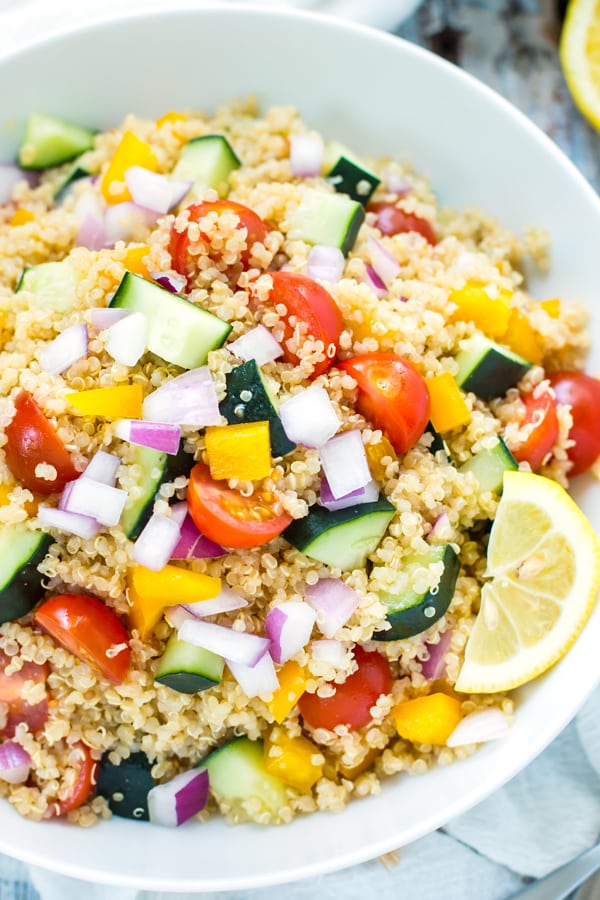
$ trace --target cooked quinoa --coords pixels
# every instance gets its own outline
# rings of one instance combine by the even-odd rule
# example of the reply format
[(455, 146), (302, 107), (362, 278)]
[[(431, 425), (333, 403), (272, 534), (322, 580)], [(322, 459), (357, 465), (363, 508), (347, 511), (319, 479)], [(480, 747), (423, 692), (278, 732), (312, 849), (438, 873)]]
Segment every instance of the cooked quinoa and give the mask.
[[(542, 364), (532, 366), (519, 384), (491, 402), (463, 394), (471, 416), (467, 424), (443, 434), (449, 454), (431, 452), (429, 431), (399, 457), (382, 433), (356, 410), (357, 385), (352, 375), (333, 365), (314, 379), (314, 364), (323, 359), (324, 345), (295, 337), (298, 365), (277, 359), (260, 367), (279, 404), (313, 384), (325, 389), (345, 430), (359, 430), (380, 489), (397, 511), (366, 567), (345, 572), (304, 555), (281, 536), (257, 548), (233, 550), (220, 558), (194, 559), (174, 564), (215, 577), (249, 602), (246, 607), (209, 620), (242, 631), (263, 634), (266, 611), (288, 600), (305, 601), (305, 588), (324, 578), (340, 579), (358, 594), (360, 604), (334, 636), (346, 650), (337, 666), (313, 658), (311, 641), (293, 657), (306, 673), (306, 692), (327, 696), (356, 669), (352, 648), (357, 644), (387, 656), (393, 678), (392, 693), (381, 695), (363, 728), (311, 729), (295, 706), (279, 726), (291, 737), (307, 736), (323, 774), (308, 792), (287, 787), (287, 804), (275, 818), (284, 823), (298, 813), (342, 809), (350, 799), (380, 792), (385, 777), (400, 772), (419, 774), (467, 755), (475, 748), (422, 744), (399, 738), (391, 711), (396, 704), (432, 691), (421, 666), (442, 635), (451, 634), (444, 671), (434, 688), (460, 700), (463, 714), (491, 706), (513, 715), (513, 699), (503, 695), (461, 696), (452, 691), (480, 600), (489, 520), (494, 518), (499, 496), (481, 490), (475, 477), (458, 466), (503, 437), (509, 447), (517, 449), (525, 434), (523, 397), (543, 382), (548, 371), (582, 366), (588, 342), (584, 313), (578, 304), (561, 297), (559, 315), (528, 294), (522, 271), (525, 262), (548, 266), (548, 249), (543, 233), (532, 229), (519, 239), (478, 209), (461, 212), (438, 208), (431, 186), (403, 160), (365, 159), (365, 165), (382, 180), (372, 200), (388, 202), (431, 223), (439, 240), (432, 245), (416, 230), (383, 237), (369, 210), (337, 281), (323, 283), (344, 318), (338, 359), (384, 350), (407, 359), (425, 377), (457, 372), (456, 355), (477, 330), (474, 322), (453, 317), (452, 293), (475, 281), (493, 298), (503, 293), (528, 321), (540, 347)], [(46, 170), (35, 187), (22, 180), (0, 212), (0, 447), (15, 413), (14, 399), (22, 389), (30, 393), (53, 426), (80, 473), (98, 449), (120, 457), (117, 485), (135, 499), (141, 489), (133, 445), (116, 436), (114, 419), (74, 414), (68, 393), (129, 384), (141, 385), (144, 397), (184, 371), (147, 351), (134, 366), (119, 365), (106, 350), (107, 331), (92, 326), (92, 310), (109, 305), (124, 275), (130, 246), (146, 245), (145, 270), (176, 276), (168, 243), (173, 228), (188, 235), (196, 269), (185, 291), (188, 299), (233, 326), (225, 344), (208, 355), (208, 366), (220, 400), (226, 395), (226, 377), (240, 361), (227, 345), (261, 322), (279, 343), (285, 339), (281, 311), (269, 302), (272, 270), (306, 274), (310, 244), (289, 237), (290, 222), (307, 191), (335, 192), (325, 177), (293, 177), (290, 164), (290, 137), (311, 132), (292, 107), (277, 107), (261, 115), (252, 101), (224, 107), (211, 116), (192, 112), (151, 121), (129, 116), (122, 125), (98, 136), (79, 162), (99, 179), (77, 181), (59, 203), (53, 199), (71, 164)], [(181, 693), (156, 682), (154, 674), (172, 628), (163, 617), (144, 641), (134, 627), (130, 632), (131, 666), (122, 684), (109, 683), (96, 669), (61, 646), (33, 623), (33, 613), (0, 626), (0, 650), (9, 660), (4, 675), (17, 673), (25, 661), (49, 666), (46, 685), (26, 682), (24, 699), (33, 704), (49, 698), (48, 720), (35, 734), (22, 722), (13, 736), (31, 755), (31, 773), (25, 784), (0, 783), (0, 793), (22, 814), (36, 820), (47, 818), (72, 791), (79, 771), (79, 742), (115, 762), (138, 750), (147, 754), (156, 783), (196, 766), (210, 751), (239, 735), (263, 740), (274, 728), (269, 696), (249, 698), (226, 667), (221, 683), (196, 694)], [(81, 197), (95, 192), (126, 130), (150, 145), (161, 173), (170, 174), (188, 140), (208, 133), (225, 135), (243, 165), (231, 172), (228, 198), (249, 207), (269, 225), (265, 240), (254, 244), (245, 263), (246, 233), (235, 214), (212, 215), (199, 226), (190, 221), (185, 203), (150, 226), (138, 222), (128, 240), (98, 251), (75, 245)], [(135, 546), (119, 524), (86, 539), (39, 524), (35, 502), (56, 505), (58, 494), (41, 499), (17, 482), (2, 451), (0, 455), (0, 525), (48, 531), (53, 541), (39, 567), (48, 596), (80, 592), (97, 596), (128, 625), (132, 603), (127, 580)], [(430, 550), (434, 523), (439, 541), (450, 542), (460, 557), (460, 572), (448, 611), (423, 632), (399, 641), (373, 641), (373, 633), (384, 626), (386, 610), (379, 596), (396, 582), (405, 558)], [(243, 493), (269, 492), (282, 511), (299, 520), (318, 502), (321, 468), (318, 450), (301, 446), (273, 462), (269, 478), (230, 484)], [(68, 257), (76, 277), (75, 301), (66, 311), (40, 305), (33, 292), (17, 288), (23, 269)], [(88, 324), (88, 353), (57, 376), (43, 371), (38, 354), (53, 339), (74, 323)], [(370, 260), (369, 237), (379, 240), (400, 268), (386, 292), (375, 291), (365, 273)], [(559, 406), (559, 438), (539, 472), (567, 485), (569, 409)], [(262, 805), (249, 800), (233, 809), (213, 796), (201, 818), (218, 808), (231, 820), (272, 820)], [(153, 512), (170, 517), (173, 501), (185, 500), (188, 478), (184, 474), (160, 486)], [(68, 813), (69, 820), (85, 827), (111, 815), (106, 798), (96, 796)], [(183, 426), (184, 450), (206, 463), (205, 430)], [(436, 587), (440, 566), (420, 571), (422, 591)], [(30, 221), (14, 224), (16, 209), (31, 211)], [(387, 190), (393, 181), (407, 184), (401, 195)], [(53, 480), (54, 472), (38, 466), (37, 477)], [(0, 701), (0, 728), (9, 709)], [(217, 200), (216, 192), (207, 190), (202, 200)], [(323, 639), (316, 622), (312, 639)]]

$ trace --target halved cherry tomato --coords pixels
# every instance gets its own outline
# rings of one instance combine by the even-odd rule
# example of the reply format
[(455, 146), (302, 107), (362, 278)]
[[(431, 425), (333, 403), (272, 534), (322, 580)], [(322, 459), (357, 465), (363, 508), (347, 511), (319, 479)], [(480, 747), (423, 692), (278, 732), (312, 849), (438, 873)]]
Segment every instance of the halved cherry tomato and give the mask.
[(402, 455), (417, 443), (428, 423), (430, 411), (430, 397), (425, 380), (415, 368), (405, 359), (392, 353), (374, 352), (352, 357), (337, 364), (339, 368), (349, 373), (357, 381), (358, 389), (356, 408), (368, 421), (386, 434), (398, 455)]
[[(49, 494), (61, 491), (67, 482), (76, 479), (80, 474), (74, 467), (70, 456), (57, 434), (55, 429), (46, 417), (32, 396), (27, 391), (21, 391), (14, 400), (16, 412), (12, 420), (5, 430), (7, 441), (4, 447), (7, 463), (13, 475), (29, 490), (43, 494)], [(48, 464), (56, 469), (56, 477), (52, 482), (35, 475), (35, 469), (40, 464)]]
[(377, 213), (376, 225), (382, 234), (389, 236), (413, 231), (422, 235), (428, 243), (434, 246), (437, 242), (437, 237), (431, 224), (425, 219), (414, 214), (405, 212), (391, 203), (383, 201), (377, 201), (367, 205), (367, 211)]
[(577, 475), (587, 470), (600, 455), (600, 430), (598, 426), (598, 413), (600, 409), (600, 380), (581, 372), (565, 371), (550, 375), (550, 381), (555, 393), (557, 402), (571, 407), (573, 424), (568, 437), (576, 443), (566, 451), (573, 465), (568, 476)]
[(274, 511), (278, 501), (276, 496), (265, 491), (255, 491), (249, 498), (230, 488), (226, 481), (216, 481), (211, 478), (209, 467), (199, 462), (191, 470), (187, 496), (188, 505), (191, 517), (199, 530), (210, 539), (225, 546), (235, 548), (249, 548), (259, 546), (275, 538), (291, 523), (292, 519), (288, 514)]
[(389, 663), (386, 657), (376, 651), (367, 651), (357, 644), (353, 651), (358, 668), (343, 684), (335, 685), (335, 694), (329, 697), (320, 697), (316, 694), (304, 693), (298, 701), (300, 712), (306, 723), (314, 728), (332, 729), (337, 725), (345, 725), (352, 729), (357, 729), (367, 724), (372, 720), (371, 709), (376, 703), (380, 695), (390, 693), (392, 688), (392, 676)]
[[(241, 260), (247, 268), (252, 247), (255, 242), (264, 242), (268, 232), (267, 227), (263, 221), (253, 210), (242, 204), (229, 200), (217, 200), (215, 201), (205, 201), (189, 206), (189, 222), (197, 222), (212, 211), (218, 214), (228, 211), (235, 213), (239, 219), (238, 229), (245, 228), (247, 232), (246, 241), (246, 247), (241, 254)], [(171, 231), (169, 249), (172, 259), (173, 268), (179, 273), (187, 277), (189, 282), (194, 276), (196, 269), (196, 262), (193, 256), (188, 253), (190, 241), (187, 229), (181, 232), (177, 231), (173, 225)]]
[(93, 758), (90, 749), (80, 740), (73, 748), (78, 751), (78, 771), (75, 783), (71, 791), (66, 798), (55, 803), (48, 809), (49, 817), (60, 817), (71, 811), (80, 807), (91, 795), (94, 791), (97, 780), (98, 766), (98, 761)]
[(50, 671), (48, 664), (39, 665), (33, 662), (25, 661), (19, 671), (8, 676), (4, 673), (12, 658), (0, 650), (0, 702), (8, 704), (8, 711), (5, 725), (0, 731), (0, 738), (8, 739), (14, 736), (17, 725), (23, 722), (27, 724), (30, 732), (35, 733), (42, 729), (48, 717), (48, 702), (46, 698), (35, 704), (29, 704), (22, 696), (22, 690), (25, 682), (32, 681), (36, 684), (44, 683)]
[(288, 342), (293, 336), (297, 327), (300, 344), (305, 337), (323, 342), (325, 350), (325, 358), (314, 365), (312, 377), (316, 377), (329, 369), (337, 355), (341, 333), (344, 326), (340, 310), (328, 291), (317, 282), (306, 276), (294, 273), (281, 271), (270, 273), (273, 283), (270, 299), (275, 306), (283, 306), (286, 311), (283, 317), (284, 331), (283, 347), (285, 360), (296, 365), (300, 360), (298, 354), (289, 349)]
[(556, 444), (559, 432), (559, 427), (556, 409), (556, 403), (550, 391), (545, 391), (538, 396), (534, 396), (534, 391), (520, 397), (525, 406), (525, 412), (524, 425), (534, 425), (526, 440), (517, 447), (511, 451), (518, 462), (529, 462), (533, 471), (537, 470)]
[(131, 653), (128, 642), (128, 634), (116, 613), (96, 597), (79, 594), (61, 594), (53, 597), (41, 604), (35, 613), (34, 617), (36, 624), (53, 637), (56, 642), (100, 672), (107, 680), (119, 685), (124, 680), (130, 664)]

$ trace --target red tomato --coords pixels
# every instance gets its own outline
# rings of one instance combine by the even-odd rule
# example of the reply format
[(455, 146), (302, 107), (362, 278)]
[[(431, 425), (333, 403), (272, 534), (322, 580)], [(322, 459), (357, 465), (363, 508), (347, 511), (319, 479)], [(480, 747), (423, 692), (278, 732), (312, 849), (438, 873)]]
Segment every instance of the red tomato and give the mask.
[(526, 440), (516, 448), (512, 452), (517, 461), (529, 463), (533, 471), (537, 470), (556, 444), (559, 432), (559, 427), (556, 409), (556, 403), (550, 391), (546, 391), (537, 397), (531, 392), (521, 397), (525, 407), (525, 414), (524, 425), (534, 425)]
[(378, 201), (368, 205), (367, 211), (377, 213), (376, 226), (382, 234), (390, 236), (408, 232), (418, 232), (432, 245), (437, 244), (437, 237), (431, 224), (426, 220), (416, 215), (405, 212), (391, 203), (383, 201)]
[(425, 381), (418, 371), (406, 360), (392, 353), (382, 352), (372, 352), (349, 358), (337, 364), (339, 368), (349, 373), (358, 383), (357, 410), (373, 425), (384, 432), (392, 444), (397, 454), (402, 455), (417, 443), (428, 423), (430, 411), (430, 399)]
[(97, 781), (98, 763), (91, 755), (90, 749), (80, 740), (72, 749), (78, 751), (78, 770), (75, 782), (72, 789), (66, 798), (53, 804), (49, 809), (49, 817), (58, 817), (78, 808), (90, 797), (94, 790)]
[[(246, 206), (231, 200), (219, 200), (215, 201), (205, 201), (188, 206), (190, 222), (197, 222), (212, 211), (220, 214), (227, 211), (234, 212), (239, 218), (238, 228), (245, 228), (247, 232), (246, 241), (246, 249), (240, 254), (243, 263), (247, 268), (252, 247), (255, 242), (264, 242), (268, 232), (267, 226), (259, 216)], [(183, 232), (177, 231), (173, 225), (171, 231), (169, 249), (172, 259), (173, 268), (189, 280), (193, 278), (196, 270), (196, 263), (193, 257), (188, 252), (190, 242), (186, 228)]]
[(25, 682), (30, 681), (37, 683), (45, 682), (50, 670), (47, 664), (41, 665), (31, 662), (24, 662), (22, 668), (17, 672), (11, 675), (5, 675), (5, 669), (12, 659), (0, 649), (0, 702), (8, 704), (8, 710), (6, 724), (0, 731), (0, 738), (8, 739), (14, 736), (17, 725), (23, 722), (27, 724), (30, 732), (35, 733), (43, 728), (48, 716), (48, 702), (45, 698), (38, 703), (32, 705), (22, 698), (22, 690)]
[(249, 548), (262, 545), (275, 538), (291, 523), (292, 519), (288, 514), (275, 512), (274, 508), (277, 498), (267, 492), (256, 491), (249, 497), (242, 496), (238, 491), (229, 488), (227, 482), (213, 480), (208, 466), (198, 463), (191, 470), (187, 496), (187, 501), (191, 517), (199, 530), (212, 540), (227, 547), (238, 548)]
[(122, 683), (129, 667), (131, 654), (128, 642), (128, 634), (116, 613), (96, 597), (79, 594), (61, 594), (53, 597), (41, 604), (35, 613), (35, 622), (45, 631), (53, 637), (56, 642), (100, 672), (105, 678), (117, 684)]
[(389, 663), (386, 657), (376, 651), (368, 651), (357, 645), (353, 651), (358, 668), (343, 684), (335, 685), (335, 694), (329, 697), (321, 698), (316, 694), (304, 693), (299, 700), (300, 713), (307, 724), (314, 728), (332, 729), (337, 725), (346, 725), (351, 729), (357, 729), (367, 724), (372, 720), (371, 709), (375, 704), (380, 695), (390, 693), (392, 688), (392, 677)]
[[(7, 463), (14, 476), (29, 490), (43, 494), (49, 494), (61, 491), (66, 483), (77, 478), (80, 474), (74, 467), (70, 456), (57, 434), (55, 429), (46, 417), (32, 396), (27, 391), (21, 391), (15, 399), (16, 414), (5, 430), (7, 442), (4, 447)], [(38, 464), (48, 464), (54, 466), (57, 472), (56, 479), (50, 481), (37, 477), (34, 472)]]
[(573, 424), (568, 437), (576, 443), (566, 451), (573, 465), (568, 474), (577, 475), (587, 470), (600, 455), (600, 430), (598, 426), (598, 412), (600, 408), (600, 380), (580, 372), (566, 371), (550, 374), (550, 380), (558, 403), (571, 406)]

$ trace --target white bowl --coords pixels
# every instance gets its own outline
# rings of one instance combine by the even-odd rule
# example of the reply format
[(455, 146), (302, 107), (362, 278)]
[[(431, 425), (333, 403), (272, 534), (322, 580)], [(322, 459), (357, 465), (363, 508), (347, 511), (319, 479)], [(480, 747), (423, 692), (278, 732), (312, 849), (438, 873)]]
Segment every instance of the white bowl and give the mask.
[[(531, 223), (548, 229), (552, 240), (552, 269), (546, 277), (536, 277), (531, 284), (538, 296), (580, 297), (592, 310), (593, 351), (589, 370), (600, 370), (600, 316), (598, 312), (600, 201), (575, 169), (546, 137), (502, 99), (455, 68), (421, 50), (384, 34), (310, 15), (249, 8), (245, 5), (135, 16), (63, 34), (0, 60), (0, 160), (13, 155), (26, 114), (34, 109), (105, 128), (115, 124), (128, 112), (151, 116), (186, 106), (210, 109), (218, 103), (255, 92), (264, 108), (271, 103), (294, 103), (312, 126), (362, 151), (408, 157), (431, 179), (442, 203), (479, 205), (518, 232)], [(341, 814), (315, 814), (278, 829), (243, 826), (230, 829), (219, 819), (173, 831), (117, 818), (86, 831), (61, 823), (34, 824), (19, 817), (8, 804), (0, 804), (0, 851), (77, 877), (158, 890), (219, 890), (255, 887), (322, 873), (371, 858), (421, 837), (489, 795), (539, 754), (571, 718), (600, 677), (600, 609), (596, 610), (578, 641), (560, 664), (521, 692), (515, 722), (507, 739), (485, 746), (467, 761), (420, 776), (387, 780), (380, 796), (354, 802)], [(583, 477), (577, 481), (576, 497), (600, 531), (600, 486)]]

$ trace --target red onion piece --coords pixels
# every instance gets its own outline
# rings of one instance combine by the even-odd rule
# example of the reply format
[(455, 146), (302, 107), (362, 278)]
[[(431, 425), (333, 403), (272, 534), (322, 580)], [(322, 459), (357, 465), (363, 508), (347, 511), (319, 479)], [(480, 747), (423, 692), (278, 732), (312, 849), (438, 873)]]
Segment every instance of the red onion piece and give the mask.
[(451, 539), (453, 532), (449, 517), (447, 513), (441, 513), (435, 520), (429, 533), (426, 538), (428, 542), (434, 539), (442, 541), (447, 541)]
[(121, 464), (121, 459), (117, 456), (100, 450), (95, 453), (89, 462), (81, 477), (90, 478), (95, 481), (115, 487), (116, 485), (116, 477), (118, 469)]
[(455, 747), (486, 742), (504, 737), (509, 730), (509, 723), (503, 712), (497, 706), (473, 712), (464, 717), (459, 723), (446, 741), (446, 746)]
[(434, 681), (443, 677), (446, 668), (445, 657), (450, 645), (452, 637), (452, 629), (448, 629), (440, 634), (438, 643), (425, 642), (425, 646), (429, 654), (429, 658), (421, 663), (421, 670), (424, 677), (429, 681)]
[(316, 611), (308, 604), (301, 601), (289, 601), (270, 608), (265, 620), (265, 634), (271, 641), (270, 653), (274, 663), (281, 664), (296, 655), (309, 641), (316, 618)]
[(146, 315), (141, 312), (133, 312), (128, 316), (124, 317), (109, 327), (106, 336), (105, 348), (108, 353), (117, 363), (127, 366), (135, 366), (146, 351), (148, 335), (148, 323)]
[(325, 663), (335, 667), (341, 666), (344, 662), (347, 654), (348, 644), (334, 639), (323, 639), (310, 642), (310, 651), (313, 660)]
[(162, 272), (151, 272), (151, 278), (161, 286), (170, 292), (175, 294), (179, 294), (186, 287), (187, 281), (185, 277), (181, 275)]
[(369, 235), (367, 239), (367, 247), (370, 257), (372, 266), (374, 271), (381, 280), (388, 290), (400, 271), (400, 266), (396, 259), (393, 257), (380, 241)]
[(144, 420), (201, 428), (208, 425), (221, 424), (221, 419), (215, 387), (207, 366), (203, 366), (184, 373), (164, 384), (144, 399), (142, 408)]
[(233, 676), (248, 697), (255, 697), (268, 698), (278, 689), (279, 683), (270, 653), (265, 653), (258, 663), (253, 666), (249, 666), (226, 659), (227, 664)]
[(148, 792), (147, 799), (149, 818), (152, 823), (169, 827), (178, 827), (205, 808), (209, 795), (209, 776), (207, 770), (195, 768), (190, 771), (181, 773), (168, 782), (157, 785)]
[(100, 530), (100, 524), (92, 517), (78, 514), (68, 511), (45, 506), (40, 506), (38, 509), (37, 518), (41, 524), (68, 533), (76, 535), (85, 539), (89, 539), (95, 537)]
[(43, 347), (39, 354), (39, 360), (43, 371), (52, 374), (60, 374), (80, 359), (86, 356), (88, 351), (88, 338), (87, 325), (83, 323), (78, 323), (69, 327), (55, 338)]
[(227, 349), (244, 361), (254, 359), (259, 366), (279, 358), (283, 353), (283, 349), (264, 325), (260, 324), (227, 345)]
[(319, 452), (322, 466), (333, 497), (337, 500), (355, 490), (364, 488), (372, 479), (360, 430), (354, 429), (334, 436), (319, 448)]
[(378, 483), (372, 478), (364, 487), (355, 490), (339, 498), (334, 498), (332, 491), (326, 477), (323, 477), (321, 481), (319, 504), (331, 511), (335, 511), (357, 505), (370, 502), (374, 502), (378, 499), (380, 491)]
[(105, 205), (97, 193), (85, 192), (78, 197), (73, 211), (79, 222), (79, 226), (74, 240), (75, 246), (82, 246), (94, 251), (102, 249), (105, 245), (107, 240), (105, 224)]
[(225, 585), (216, 597), (190, 604), (185, 604), (183, 608), (196, 617), (203, 618), (225, 612), (233, 611), (247, 607), (249, 605), (247, 600)]
[(392, 171), (388, 171), (385, 176), (385, 187), (387, 192), (395, 194), (398, 197), (404, 196), (413, 190), (413, 186), (404, 178), (400, 175)]
[(140, 206), (161, 214), (166, 214), (179, 205), (192, 187), (192, 181), (184, 181), (171, 178), (151, 171), (141, 166), (135, 165), (125, 171), (125, 181), (134, 202)]
[(224, 657), (228, 661), (236, 662), (251, 667), (255, 666), (268, 651), (270, 642), (267, 638), (247, 632), (238, 632), (231, 628), (193, 618), (184, 622), (178, 630), (178, 635), (180, 639), (204, 648)]
[(340, 248), (321, 245), (315, 245), (310, 249), (307, 265), (307, 275), (311, 278), (336, 283), (341, 279), (345, 264), (345, 258)]
[(99, 523), (110, 527), (118, 524), (128, 495), (126, 491), (94, 480), (88, 477), (81, 477), (70, 483), (70, 491), (64, 506), (64, 511), (93, 518)]
[(158, 215), (155, 211), (144, 208), (130, 201), (126, 201), (121, 203), (110, 205), (105, 212), (104, 223), (106, 234), (106, 246), (113, 246), (118, 240), (127, 242), (132, 239), (136, 230), (141, 226), (150, 227), (156, 223)]
[(163, 615), (165, 619), (171, 627), (179, 631), (185, 622), (191, 621), (195, 621), (196, 617), (194, 615), (181, 605), (175, 605), (165, 608)]
[(122, 419), (115, 422), (115, 434), (121, 439), (134, 444), (151, 448), (175, 456), (179, 451), (181, 436), (181, 430), (180, 426), (166, 423), (150, 422), (143, 420)]
[(20, 168), (12, 164), (0, 164), (0, 204), (5, 204), (11, 200), (14, 188), (19, 182), (25, 179), (25, 174)]
[(19, 784), (23, 783), (27, 780), (31, 766), (31, 759), (30, 755), (17, 741), (7, 740), (0, 743), (0, 779), (11, 784)]
[(320, 447), (336, 433), (341, 424), (340, 420), (326, 390), (321, 387), (314, 385), (299, 392), (281, 404), (279, 413), (285, 433), (290, 440), (308, 447)]
[(172, 517), (160, 514), (153, 514), (135, 542), (133, 550), (133, 558), (139, 564), (153, 571), (160, 571), (167, 565), (179, 538), (179, 525)]
[(298, 134), (290, 136), (290, 163), (292, 175), (300, 177), (319, 176), (323, 164), (324, 144), (320, 136), (311, 134), (305, 135)]
[[(227, 551), (222, 547), (202, 534), (197, 528), (187, 510), (187, 504), (183, 503), (185, 514), (181, 523), (179, 539), (172, 553), (171, 559), (216, 558), (226, 555)], [(172, 507), (173, 516), (175, 519), (175, 507)]]
[(366, 281), (379, 298), (386, 297), (388, 293), (384, 283), (374, 269), (372, 265), (367, 263), (365, 266)]
[(132, 311), (127, 309), (115, 308), (93, 308), (90, 316), (92, 326), (100, 331), (106, 330), (119, 321), (128, 316), (132, 315)]
[(358, 605), (360, 600), (359, 595), (351, 588), (339, 579), (329, 578), (321, 579), (314, 585), (308, 585), (305, 589), (305, 594), (307, 601), (317, 613), (316, 623), (323, 634), (328, 638), (333, 638), (336, 633), (348, 620)]

